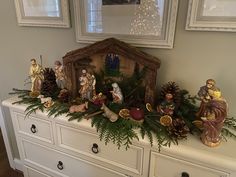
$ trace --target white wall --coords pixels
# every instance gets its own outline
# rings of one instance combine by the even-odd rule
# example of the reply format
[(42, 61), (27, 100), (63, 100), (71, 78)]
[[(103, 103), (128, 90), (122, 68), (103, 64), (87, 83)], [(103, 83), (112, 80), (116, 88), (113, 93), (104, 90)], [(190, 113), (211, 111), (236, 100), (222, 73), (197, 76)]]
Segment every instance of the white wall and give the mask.
[[(200, 86), (204, 84), (206, 79), (211, 78), (217, 80), (217, 85), (222, 91), (223, 96), (227, 99), (229, 106), (229, 116), (236, 115), (236, 82), (235, 77), (236, 73), (235, 69), (236, 65), (236, 33), (222, 32), (200, 32), (188, 31), (184, 30), (187, 10), (187, 0), (180, 0), (175, 40), (174, 49), (142, 49), (145, 51), (159, 58), (162, 62), (158, 75), (159, 86), (169, 81), (175, 81), (183, 88), (189, 90), (192, 95), (196, 94)], [(27, 27), (21, 27), (17, 26), (14, 4), (13, 0), (0, 1), (0, 86), (0, 100), (9, 97), (8, 93), (14, 88), (24, 88), (24, 80), (27, 76), (30, 64), (29, 60), (34, 57), (38, 58), (42, 53), (44, 61), (44, 66), (53, 66), (54, 61), (59, 59), (69, 51), (84, 46), (75, 42), (75, 35), (73, 17), (72, 20), (72, 28), (67, 29), (51, 28)], [(71, 0), (70, 0), (71, 8), (73, 5)], [(71, 9), (73, 14), (73, 7)]]

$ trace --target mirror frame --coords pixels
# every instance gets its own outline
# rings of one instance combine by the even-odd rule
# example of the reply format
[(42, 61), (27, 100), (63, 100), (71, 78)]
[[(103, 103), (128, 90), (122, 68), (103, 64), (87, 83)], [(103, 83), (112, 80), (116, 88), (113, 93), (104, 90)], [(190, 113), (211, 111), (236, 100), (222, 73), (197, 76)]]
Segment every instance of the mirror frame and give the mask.
[(68, 0), (60, 0), (60, 7), (57, 7), (61, 10), (60, 17), (51, 17), (33, 16), (25, 16), (23, 5), (23, 0), (14, 0), (15, 2), (16, 14), (19, 27), (20, 26), (32, 26), (49, 27), (68, 28), (70, 27), (70, 23), (69, 6)]
[(232, 32), (236, 32), (236, 16), (229, 17), (225, 16), (202, 16), (200, 15), (203, 7), (203, 0), (189, 0), (188, 11), (188, 13), (186, 23), (186, 30), (205, 31), (221, 31)]
[(91, 43), (102, 40), (107, 38), (114, 37), (130, 44), (138, 47), (159, 48), (165, 48), (169, 49), (173, 48), (175, 31), (176, 22), (178, 6), (178, 0), (165, 0), (165, 4), (167, 5), (167, 12), (165, 16), (163, 17), (164, 21), (165, 22), (162, 22), (166, 24), (164, 32), (163, 39), (152, 38), (154, 37), (152, 36), (146, 36), (142, 35), (138, 36), (131, 35), (117, 34), (93, 33), (88, 33), (84, 32), (84, 27), (86, 26), (84, 18), (85, 16), (84, 12), (85, 12), (83, 1), (85, 0), (74, 0), (75, 25), (76, 35), (76, 42), (83, 43)]

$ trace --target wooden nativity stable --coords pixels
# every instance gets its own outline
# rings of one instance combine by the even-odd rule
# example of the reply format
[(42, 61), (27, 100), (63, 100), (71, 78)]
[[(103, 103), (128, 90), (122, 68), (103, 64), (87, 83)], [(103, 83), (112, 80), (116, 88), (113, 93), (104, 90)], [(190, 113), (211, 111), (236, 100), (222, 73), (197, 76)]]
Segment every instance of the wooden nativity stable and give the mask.
[(97, 73), (101, 71), (104, 67), (106, 63), (106, 57), (112, 54), (119, 57), (119, 71), (127, 76), (133, 75), (134, 68), (137, 63), (140, 67), (146, 67), (147, 70), (145, 76), (144, 80), (145, 90), (145, 102), (154, 103), (156, 89), (157, 71), (160, 66), (160, 61), (159, 59), (144, 52), (126, 43), (114, 38), (109, 38), (104, 40), (103, 40), (82, 48), (68, 52), (63, 58), (63, 63), (68, 81), (68, 89), (71, 93), (74, 98), (79, 95), (80, 83), (79, 78), (82, 74), (82, 70), (85, 69), (91, 73)]

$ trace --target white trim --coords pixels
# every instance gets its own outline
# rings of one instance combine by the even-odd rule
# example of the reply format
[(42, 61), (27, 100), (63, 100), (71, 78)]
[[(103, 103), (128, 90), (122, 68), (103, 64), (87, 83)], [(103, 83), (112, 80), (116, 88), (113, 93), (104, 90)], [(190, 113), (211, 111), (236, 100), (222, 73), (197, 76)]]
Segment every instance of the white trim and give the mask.
[(17, 158), (14, 158), (14, 162), (15, 168), (16, 169), (23, 172), (23, 164), (21, 160)]
[[(16, 169), (15, 163), (14, 162), (12, 146), (11, 147), (10, 139), (8, 135), (9, 134), (8, 131), (9, 131), (6, 123), (4, 117), (5, 117), (2, 109), (2, 105), (0, 104), (0, 125), (2, 132), (4, 142), (6, 149), (7, 154), (9, 163), (11, 167), (11, 168)], [(1, 103), (1, 100), (0, 102)]]

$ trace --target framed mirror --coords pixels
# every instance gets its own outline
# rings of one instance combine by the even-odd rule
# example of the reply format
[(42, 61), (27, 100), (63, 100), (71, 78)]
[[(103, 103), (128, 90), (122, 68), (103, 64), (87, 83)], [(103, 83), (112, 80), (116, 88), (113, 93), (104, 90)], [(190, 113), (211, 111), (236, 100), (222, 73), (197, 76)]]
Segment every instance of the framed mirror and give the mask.
[(191, 30), (210, 31), (223, 31), (236, 32), (236, 1), (234, 0), (189, 0), (188, 14), (187, 19), (186, 26), (186, 30)]
[(51, 27), (55, 27), (68, 28), (70, 27), (69, 12), (69, 7), (68, 0), (15, 0), (16, 13), (17, 17), (18, 24), (21, 26), (32, 26)]
[(165, 48), (173, 48), (175, 28), (178, 4), (178, 0), (104, 0), (74, 0), (76, 29), (76, 41), (82, 43), (91, 43), (111, 37), (114, 37), (138, 47)]

